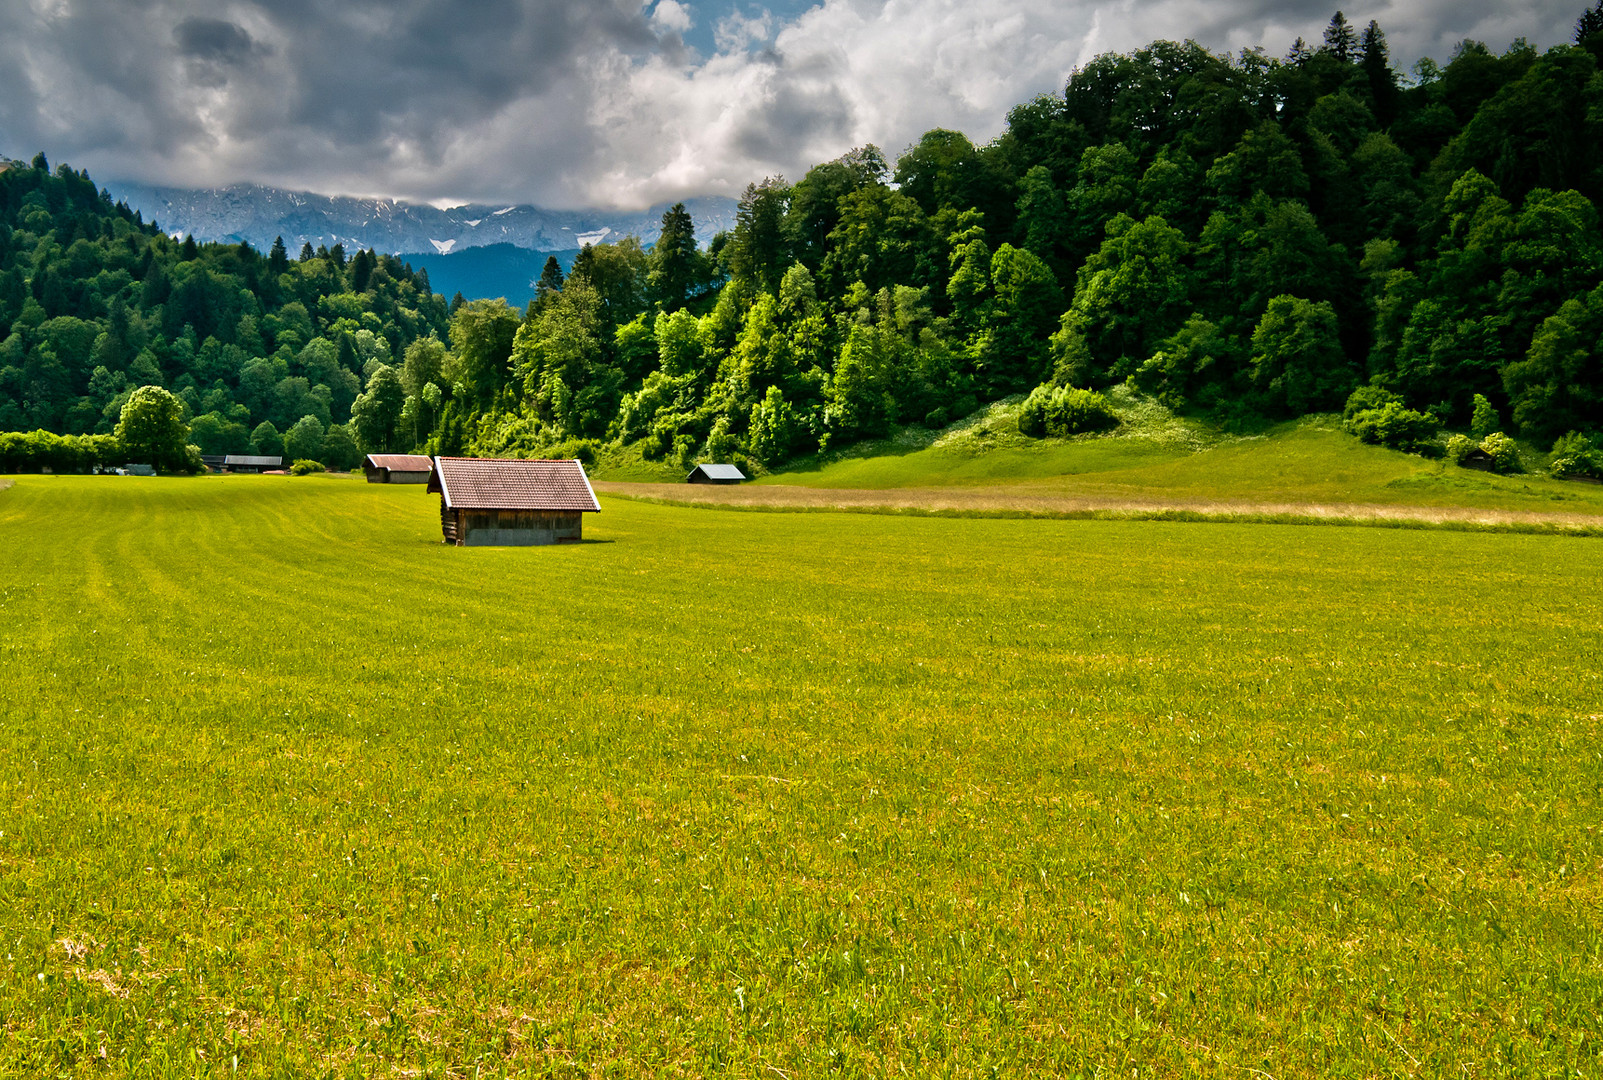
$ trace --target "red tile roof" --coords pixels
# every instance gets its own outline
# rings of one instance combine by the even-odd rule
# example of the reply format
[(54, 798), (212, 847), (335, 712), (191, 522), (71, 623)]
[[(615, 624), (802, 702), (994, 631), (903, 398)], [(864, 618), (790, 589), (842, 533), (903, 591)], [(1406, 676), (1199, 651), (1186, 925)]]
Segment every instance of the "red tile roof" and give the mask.
[(367, 456), (367, 463), (374, 468), (411, 472), (428, 472), (432, 467), (432, 458), (425, 455), (387, 454), (372, 454)]
[(427, 490), (442, 493), (447, 506), (454, 509), (543, 510), (598, 512), (600, 508), (581, 463), (576, 460), (485, 459), (440, 457), (435, 459)]

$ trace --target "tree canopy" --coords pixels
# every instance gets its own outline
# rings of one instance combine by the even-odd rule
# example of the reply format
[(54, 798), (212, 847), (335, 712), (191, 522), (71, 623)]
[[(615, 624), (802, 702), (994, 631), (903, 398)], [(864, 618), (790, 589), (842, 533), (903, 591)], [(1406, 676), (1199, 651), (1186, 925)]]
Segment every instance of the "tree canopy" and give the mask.
[(68, 167), (12, 167), (0, 181), (0, 429), (109, 434), (137, 386), (166, 387), (202, 449), (311, 445), (315, 425), (325, 456), (357, 448), (540, 455), (606, 442), (670, 461), (743, 454), (768, 464), (906, 424), (942, 425), (1001, 395), (1026, 394), (1051, 409), (1121, 382), (1218, 419), (1335, 409), (1358, 387), (1384, 395), (1392, 426), (1469, 425), (1480, 404), (1532, 439), (1603, 430), (1603, 374), (1597, 362), (1603, 247), (1596, 204), (1603, 191), (1603, 4), (1580, 14), (1575, 43), (1540, 52), (1520, 40), (1501, 53), (1467, 40), (1445, 64), (1422, 60), (1409, 80), (1392, 67), (1384, 30), (1334, 14), (1317, 48), (1297, 41), (1283, 60), (1255, 50), (1217, 55), (1188, 40), (1095, 57), (1060, 92), (1017, 105), (1000, 136), (981, 146), (956, 130), (931, 130), (893, 162), (871, 145), (811, 168), (796, 184), (774, 176), (746, 187), (732, 232), (698, 239), (683, 204), (669, 208), (654, 246), (633, 239), (584, 247), (568, 275), (549, 262), (527, 311), (493, 300), (443, 300), (406, 264), (371, 251), (271, 249), (172, 240)]

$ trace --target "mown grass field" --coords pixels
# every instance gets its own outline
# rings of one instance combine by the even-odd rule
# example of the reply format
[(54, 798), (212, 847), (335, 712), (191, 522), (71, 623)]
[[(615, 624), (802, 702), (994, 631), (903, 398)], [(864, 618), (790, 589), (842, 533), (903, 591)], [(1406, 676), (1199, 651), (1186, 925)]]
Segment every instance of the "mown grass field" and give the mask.
[(1281, 526), (732, 513), (607, 500), (580, 545), (538, 549), (445, 549), (432, 496), (344, 479), (20, 477), (0, 499), (0, 1075), (11, 1076), (1172, 1076), (1598, 1076), (1603, 1069), (1603, 646), (1603, 541), (1567, 537)]

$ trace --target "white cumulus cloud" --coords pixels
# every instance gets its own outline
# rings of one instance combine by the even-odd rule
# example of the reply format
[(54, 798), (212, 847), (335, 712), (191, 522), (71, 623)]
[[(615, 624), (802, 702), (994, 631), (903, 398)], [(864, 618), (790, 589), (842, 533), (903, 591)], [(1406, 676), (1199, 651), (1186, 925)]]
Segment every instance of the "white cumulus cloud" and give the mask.
[(693, 23), (690, 7), (675, 0), (659, 0), (654, 9), (651, 19), (652, 25), (661, 32), (684, 33), (692, 27)]

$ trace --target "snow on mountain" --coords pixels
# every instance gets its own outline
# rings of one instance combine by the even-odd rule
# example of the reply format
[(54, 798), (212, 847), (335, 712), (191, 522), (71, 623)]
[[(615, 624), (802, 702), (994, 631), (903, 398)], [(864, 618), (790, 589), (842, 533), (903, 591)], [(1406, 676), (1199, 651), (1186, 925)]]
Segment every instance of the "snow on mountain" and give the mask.
[[(246, 242), (263, 251), (280, 235), (293, 258), (303, 243), (331, 246), (342, 242), (348, 251), (370, 247), (386, 253), (436, 251), (442, 254), (501, 242), (536, 251), (570, 250), (589, 242), (635, 235), (648, 244), (656, 239), (667, 203), (640, 211), (584, 210), (558, 211), (527, 204), (499, 208), (481, 205), (458, 206), (443, 210), (425, 204), (321, 195), (246, 184), (212, 189), (186, 189), (111, 182), (107, 187), (114, 199), (123, 199), (169, 233), (192, 234), (199, 241)], [(717, 232), (733, 228), (737, 203), (731, 198), (711, 196), (683, 200), (695, 223), (697, 239), (705, 245)]]

